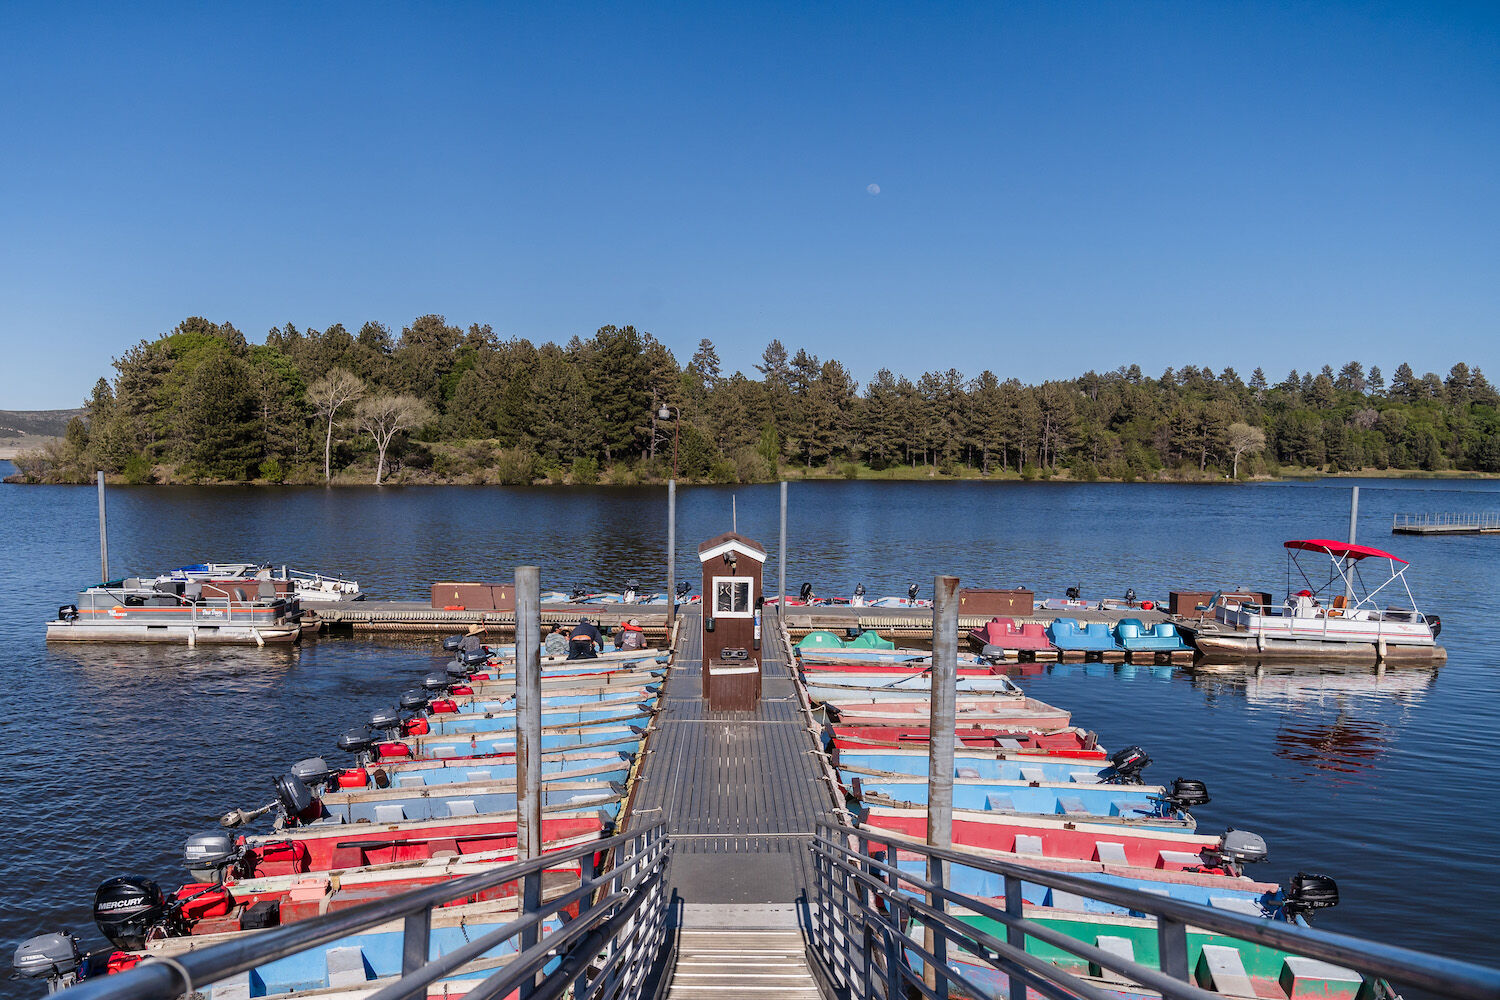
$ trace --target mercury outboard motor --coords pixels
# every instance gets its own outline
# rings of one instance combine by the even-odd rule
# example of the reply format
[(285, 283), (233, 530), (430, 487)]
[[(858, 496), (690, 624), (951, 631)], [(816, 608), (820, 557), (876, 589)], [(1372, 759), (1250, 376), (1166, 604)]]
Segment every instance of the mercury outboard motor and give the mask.
[(919, 584), (913, 582), (909, 587), (907, 592), (909, 601), (916, 602), (919, 591)]
[(1245, 864), (1265, 861), (1269, 854), (1264, 838), (1254, 833), (1229, 827), (1216, 848), (1204, 848), (1203, 855), (1212, 867), (1222, 868), (1228, 875), (1241, 876)]
[(1117, 751), (1110, 755), (1110, 766), (1102, 777), (1104, 783), (1119, 784), (1135, 784), (1140, 782), (1142, 772), (1151, 763), (1151, 759), (1141, 747), (1133, 745)]
[[(399, 695), (398, 706), (402, 711), (415, 712), (425, 708), (431, 696), (425, 691), (420, 689), (410, 689)], [(446, 685), (446, 677), (443, 681)]]
[(1065, 595), (1068, 600), (1076, 601), (1081, 599), (1081, 584), (1066, 588)]
[(1179, 777), (1173, 780), (1172, 787), (1161, 796), (1165, 803), (1173, 808), (1186, 812), (1193, 807), (1209, 803), (1211, 800), (1204, 781)]
[(237, 843), (234, 835), (222, 830), (214, 830), (193, 835), (186, 840), (183, 849), (183, 864), (195, 881), (221, 886), (243, 857), (243, 847)]
[(1303, 915), (1317, 909), (1335, 907), (1339, 902), (1338, 886), (1333, 878), (1327, 875), (1314, 873), (1299, 872), (1291, 879), (1289, 887), (1285, 891), (1284, 908), (1289, 916)]
[(76, 938), (66, 930), (34, 936), (18, 945), (13, 956), (14, 977), (30, 979), (46, 978), (49, 995), (72, 985), (78, 980), (78, 971), (83, 961)]
[(690, 592), (692, 588), (691, 582), (687, 581), (681, 581), (676, 586), (676, 596), (679, 601), (687, 596)]
[(814, 594), (811, 582), (804, 582), (799, 590), (799, 598), (805, 603), (810, 602)]
[(587, 589), (580, 587), (575, 587), (571, 592), (571, 597), (575, 602), (583, 598), (588, 596), (589, 592)]
[(462, 635), (455, 634), (444, 637), (442, 641), (442, 648), (446, 651), (452, 652), (457, 651), (460, 647), (463, 637)]
[(136, 952), (144, 947), (151, 932), (162, 924), (168, 912), (165, 898), (157, 883), (150, 879), (138, 876), (118, 876), (104, 882), (97, 887), (93, 908), (94, 919), (100, 930), (116, 949)]

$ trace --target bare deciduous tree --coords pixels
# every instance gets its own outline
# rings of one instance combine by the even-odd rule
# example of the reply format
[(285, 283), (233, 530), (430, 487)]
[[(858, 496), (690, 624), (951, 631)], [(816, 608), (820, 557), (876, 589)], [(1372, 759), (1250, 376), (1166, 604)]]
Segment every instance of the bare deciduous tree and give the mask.
[(333, 429), (339, 409), (362, 398), (365, 387), (363, 381), (355, 374), (341, 367), (334, 367), (307, 387), (307, 395), (316, 412), (326, 421), (325, 452), (325, 481), (331, 480), (331, 446)]
[(1237, 422), (1230, 425), (1227, 432), (1228, 441), (1233, 454), (1233, 467), (1232, 478), (1237, 479), (1238, 461), (1242, 454), (1252, 454), (1260, 451), (1265, 447), (1266, 440), (1265, 431), (1242, 422)]
[(397, 433), (424, 425), (435, 419), (435, 414), (427, 404), (410, 394), (378, 395), (363, 399), (356, 405), (355, 416), (361, 428), (369, 434), (377, 447), (378, 457), (374, 483), (378, 486), (382, 483), (388, 446)]

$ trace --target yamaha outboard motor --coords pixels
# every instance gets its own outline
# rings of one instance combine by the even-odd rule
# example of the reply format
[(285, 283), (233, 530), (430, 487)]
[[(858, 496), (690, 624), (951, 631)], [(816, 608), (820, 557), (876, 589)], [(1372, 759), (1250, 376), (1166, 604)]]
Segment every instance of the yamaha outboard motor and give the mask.
[(144, 948), (150, 931), (162, 923), (167, 913), (166, 901), (157, 883), (150, 879), (138, 876), (119, 876), (105, 881), (97, 888), (93, 908), (95, 922), (105, 937), (119, 950), (134, 951)]
[(369, 728), (373, 733), (393, 738), (393, 734), (399, 733), (401, 727), (402, 719), (399, 711), (391, 708), (376, 709), (371, 715), (368, 724)]
[(1239, 876), (1243, 874), (1243, 865), (1265, 861), (1269, 855), (1265, 840), (1257, 834), (1229, 827), (1216, 848), (1206, 848), (1203, 853), (1206, 858), (1215, 862), (1229, 874)]
[(472, 676), (474, 670), (463, 661), (461, 653), (460, 655), (445, 665), (445, 673), (452, 679), (464, 680)]
[(422, 683), (423, 688), (429, 692), (438, 692), (446, 689), (451, 682), (450, 678), (446, 672), (431, 672), (424, 676)]
[(1151, 759), (1140, 746), (1132, 745), (1117, 751), (1110, 755), (1110, 766), (1102, 777), (1105, 783), (1120, 784), (1134, 784), (1140, 782), (1142, 772), (1151, 763)]
[[(289, 826), (302, 822), (309, 822), (320, 817), (322, 810), (321, 801), (314, 796), (304, 781), (295, 774), (289, 773), (272, 779), (276, 798), (272, 802), (251, 811), (240, 808), (229, 811), (220, 818), (221, 827), (231, 828), (243, 825), (279, 808), (285, 824)], [(345, 737), (340, 737), (339, 744), (343, 747)]]
[(1179, 777), (1173, 780), (1171, 788), (1164, 793), (1162, 797), (1165, 803), (1178, 810), (1186, 812), (1193, 807), (1209, 803), (1211, 800), (1204, 781)]
[[(398, 706), (402, 711), (415, 712), (425, 708), (431, 696), (425, 691), (420, 689), (410, 689), (399, 695)], [(446, 677), (443, 681), (446, 685)]]
[(336, 744), (339, 750), (358, 755), (366, 752), (376, 743), (376, 737), (365, 728), (347, 730), (337, 738)]
[(463, 637), (464, 636), (456, 634), (444, 637), (442, 641), (442, 648), (446, 651), (452, 652), (457, 651), (460, 647)]
[(214, 830), (193, 835), (186, 840), (183, 851), (184, 866), (196, 881), (218, 885), (222, 884), (244, 855), (234, 835), (222, 830)]
[(34, 936), (18, 945), (13, 956), (14, 977), (30, 979), (46, 978), (50, 995), (77, 982), (77, 973), (83, 961), (76, 938), (66, 930)]
[(290, 773), (301, 781), (311, 790), (321, 789), (337, 773), (337, 769), (331, 768), (323, 758), (319, 757), (302, 759), (291, 766)]
[(1314, 910), (1336, 906), (1339, 902), (1339, 894), (1335, 880), (1330, 876), (1314, 873), (1298, 872), (1291, 880), (1285, 891), (1284, 908), (1289, 916), (1303, 915)]

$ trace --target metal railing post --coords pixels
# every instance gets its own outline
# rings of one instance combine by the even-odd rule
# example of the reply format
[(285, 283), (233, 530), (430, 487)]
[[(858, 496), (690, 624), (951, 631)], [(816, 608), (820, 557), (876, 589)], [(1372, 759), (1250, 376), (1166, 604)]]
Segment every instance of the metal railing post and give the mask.
[(430, 948), (431, 910), (425, 908), (419, 912), (411, 914), (404, 919), (403, 927), (402, 976), (410, 975), (428, 962)]
[[(540, 612), (539, 567), (523, 565), (515, 570), (516, 729), (517, 855), (521, 861), (541, 857), (543, 844), (541, 779), (542, 761), (541, 717)], [(535, 912), (541, 906), (541, 872), (524, 876), (521, 886), (521, 908), (523, 915)], [(538, 942), (540, 923), (528, 927), (521, 935), (520, 948), (523, 952)], [(527, 1000), (534, 990), (537, 980), (533, 975), (520, 984), (520, 999)]]
[[(1023, 883), (1019, 877), (1007, 874), (1004, 878), (1005, 908), (1007, 914), (1019, 920), (1024, 916)], [(1006, 937), (1007, 943), (1019, 950), (1025, 951), (1026, 934), (1020, 926), (1013, 923), (1007, 926)], [(1024, 981), (1009, 971), (1007, 975), (1009, 997), (1013, 1000), (1025, 1000), (1027, 990)]]
[(1189, 977), (1187, 938), (1187, 929), (1184, 923), (1163, 916), (1158, 916), (1158, 936), (1159, 966), (1161, 971), (1183, 982), (1187, 982)]

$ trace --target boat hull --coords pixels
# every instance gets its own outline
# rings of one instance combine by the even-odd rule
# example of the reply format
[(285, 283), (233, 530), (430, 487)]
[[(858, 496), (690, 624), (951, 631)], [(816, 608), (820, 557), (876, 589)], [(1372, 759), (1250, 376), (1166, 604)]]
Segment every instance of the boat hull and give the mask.
[(168, 643), (185, 645), (192, 644), (237, 645), (291, 644), (299, 641), (302, 629), (299, 624), (202, 626), (167, 624), (94, 623), (53, 621), (47, 624), (46, 641), (53, 642)]

